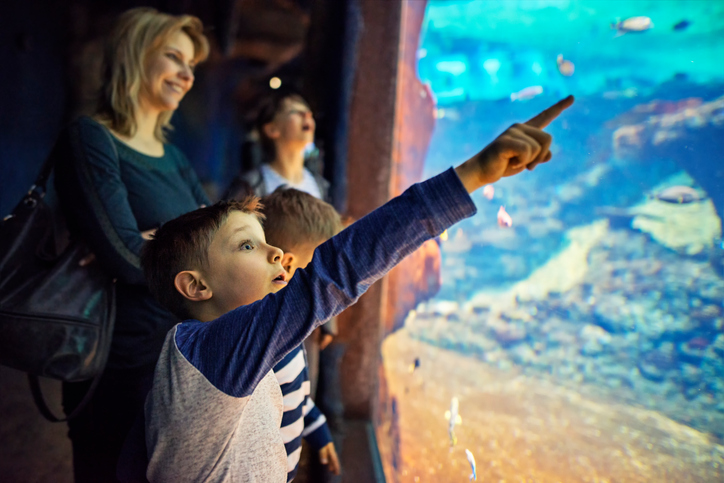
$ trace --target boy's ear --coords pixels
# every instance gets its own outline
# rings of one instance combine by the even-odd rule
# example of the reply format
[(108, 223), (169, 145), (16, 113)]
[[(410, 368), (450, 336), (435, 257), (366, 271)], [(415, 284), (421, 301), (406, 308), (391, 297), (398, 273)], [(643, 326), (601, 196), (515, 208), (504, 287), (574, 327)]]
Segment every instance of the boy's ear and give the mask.
[(191, 301), (198, 302), (207, 300), (212, 297), (212, 290), (205, 284), (201, 278), (201, 274), (196, 270), (179, 272), (174, 279), (174, 284), (176, 289), (185, 298)]
[(296, 267), (297, 258), (293, 252), (284, 252), (281, 260), (281, 264), (285, 271), (287, 271), (292, 276)]
[(279, 138), (280, 134), (279, 130), (272, 121), (262, 126), (264, 133), (268, 138), (273, 140)]

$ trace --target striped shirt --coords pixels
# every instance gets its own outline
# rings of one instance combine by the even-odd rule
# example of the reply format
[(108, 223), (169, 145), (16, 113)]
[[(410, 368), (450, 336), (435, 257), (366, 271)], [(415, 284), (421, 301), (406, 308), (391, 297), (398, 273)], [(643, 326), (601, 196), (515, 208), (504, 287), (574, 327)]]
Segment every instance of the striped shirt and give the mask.
[(326, 418), (316, 406), (310, 396), (310, 385), (306, 359), (302, 344), (284, 357), (274, 368), (274, 373), (280, 385), (283, 398), (283, 413), (281, 425), (281, 432), (287, 456), (288, 483), (296, 476), (301, 453), (301, 442), (302, 436), (310, 445), (317, 452), (332, 441), (331, 434), (326, 423)]

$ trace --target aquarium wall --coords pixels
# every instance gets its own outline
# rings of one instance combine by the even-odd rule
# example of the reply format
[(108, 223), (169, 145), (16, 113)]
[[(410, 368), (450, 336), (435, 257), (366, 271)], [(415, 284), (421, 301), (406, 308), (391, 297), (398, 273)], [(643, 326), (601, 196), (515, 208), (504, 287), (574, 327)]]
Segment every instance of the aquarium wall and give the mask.
[(388, 482), (507, 481), (563, 482), (568, 481), (724, 481), (724, 251), (721, 222), (724, 201), (724, 1), (559, 1), (547, 0), (429, 1), (420, 12), (419, 2), (406, 1), (407, 23), (419, 16), (419, 29), (403, 27), (398, 94), (397, 154), (393, 193), (465, 160), (515, 122), (524, 122), (570, 93), (577, 102), (546, 129), (553, 137), (552, 160), (531, 172), (490, 185), (472, 195), (479, 212), (442, 235), (409, 262), (407, 285), (393, 275), (388, 288), (391, 302), (383, 343), (377, 437)]

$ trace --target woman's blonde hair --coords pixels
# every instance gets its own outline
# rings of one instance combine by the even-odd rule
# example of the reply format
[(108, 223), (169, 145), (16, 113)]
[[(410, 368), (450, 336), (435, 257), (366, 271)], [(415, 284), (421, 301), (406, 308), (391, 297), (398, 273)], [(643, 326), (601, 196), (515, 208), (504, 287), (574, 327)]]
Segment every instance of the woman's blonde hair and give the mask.
[[(98, 121), (117, 132), (127, 136), (133, 136), (137, 128), (135, 117), (138, 106), (139, 94), (146, 77), (147, 59), (165, 46), (170, 37), (180, 31), (188, 35), (194, 46), (194, 63), (198, 64), (207, 58), (209, 51), (208, 41), (203, 32), (202, 22), (196, 17), (188, 15), (171, 15), (159, 12), (152, 8), (141, 7), (129, 10), (121, 15), (107, 41), (104, 54), (102, 82), (96, 114)], [(173, 111), (165, 111), (160, 114), (155, 129), (155, 136), (160, 142), (165, 142), (165, 129), (171, 129), (170, 121)]]

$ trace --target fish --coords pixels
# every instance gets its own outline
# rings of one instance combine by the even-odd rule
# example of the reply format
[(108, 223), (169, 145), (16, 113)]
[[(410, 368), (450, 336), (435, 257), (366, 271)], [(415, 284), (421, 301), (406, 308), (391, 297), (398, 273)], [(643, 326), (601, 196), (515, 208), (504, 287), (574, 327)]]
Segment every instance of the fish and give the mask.
[(414, 373), (415, 370), (420, 367), (420, 361), (419, 357), (417, 357), (413, 360), (415, 361), (411, 364), (410, 363), (409, 371), (410, 373)]
[(436, 67), (437, 71), (448, 73), (452, 75), (457, 77), (467, 71), (467, 65), (464, 61), (458, 60), (445, 60), (437, 62)]
[(469, 478), (472, 481), (477, 481), (476, 463), (473, 454), (467, 449), (465, 449), (465, 451), (467, 458), (472, 470), (472, 473)]
[(637, 16), (628, 18), (622, 21), (612, 22), (611, 24), (611, 28), (617, 30), (617, 35), (613, 38), (621, 36), (627, 33), (638, 33), (646, 31), (654, 27), (652, 20), (648, 17), (644, 16)]
[(504, 206), (501, 206), (498, 212), (497, 217), (498, 225), (502, 227), (511, 227), (513, 223), (511, 217), (506, 211)]
[(499, 70), (501, 66), (501, 62), (496, 58), (488, 58), (483, 63), (483, 68), (491, 77), (495, 77)]
[(606, 99), (630, 98), (638, 96), (638, 90), (635, 88), (626, 88), (628, 89), (617, 91), (606, 91), (601, 95)]
[(527, 87), (515, 93), (510, 94), (511, 101), (522, 100), (528, 100), (533, 98), (543, 93), (543, 87), (539, 85)]
[(484, 197), (489, 200), (492, 200), (494, 196), (494, 190), (495, 192), (493, 185), (489, 184), (485, 185), (482, 192)]
[(666, 188), (654, 194), (653, 197), (664, 202), (676, 204), (687, 204), (702, 201), (707, 199), (707, 196), (703, 195), (697, 190), (691, 187), (679, 185)]
[(691, 22), (687, 20), (682, 20), (673, 26), (672, 29), (675, 31), (683, 31), (691, 25)]
[(451, 445), (451, 446), (455, 446), (457, 443), (457, 437), (455, 436), (454, 429), (455, 425), (462, 424), (462, 417), (458, 414), (459, 406), (459, 402), (456, 396), (451, 399), (450, 410), (445, 412), (445, 418), (449, 420), (448, 429)]
[(557, 55), (557, 61), (558, 69), (561, 74), (565, 76), (572, 76), (575, 70), (574, 64), (570, 61), (564, 59), (562, 54)]

